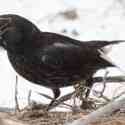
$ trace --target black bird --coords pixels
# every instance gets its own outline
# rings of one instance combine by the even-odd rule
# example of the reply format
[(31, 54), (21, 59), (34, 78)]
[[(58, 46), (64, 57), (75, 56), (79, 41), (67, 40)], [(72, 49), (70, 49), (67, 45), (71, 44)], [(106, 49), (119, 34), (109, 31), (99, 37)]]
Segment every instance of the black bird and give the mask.
[(33, 23), (23, 17), (16, 15), (10, 14), (5, 15), (0, 15), (0, 46), (4, 48), (7, 51), (8, 57), (13, 67), (16, 71), (18, 73), (26, 79), (36, 84), (44, 86), (49, 88), (53, 90), (55, 100), (60, 94), (59, 88), (69, 86), (74, 84), (78, 81), (85, 80), (89, 81), (88, 86), (92, 86), (92, 78), (94, 74), (100, 69), (108, 67), (114, 67), (115, 65), (110, 61), (106, 58), (105, 53), (101, 49), (106, 46), (112, 44), (114, 44), (125, 41), (81, 41), (70, 38), (66, 36), (54, 33), (40, 31)]

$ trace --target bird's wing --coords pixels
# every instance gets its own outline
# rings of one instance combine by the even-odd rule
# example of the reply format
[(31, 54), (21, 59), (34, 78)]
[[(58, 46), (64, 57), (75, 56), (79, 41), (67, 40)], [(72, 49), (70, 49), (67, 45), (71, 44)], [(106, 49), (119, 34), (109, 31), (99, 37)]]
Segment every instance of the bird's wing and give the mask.
[(54, 70), (57, 70), (69, 73), (79, 73), (84, 71), (82, 70), (88, 70), (99, 69), (104, 68), (109, 66), (113, 66), (111, 61), (104, 58), (104, 54), (102, 57), (102, 53), (98, 50), (96, 50), (89, 48), (91, 49), (81, 47), (71, 46), (66, 47), (54, 46), (48, 46), (43, 49), (38, 51), (37, 54), (37, 58), (38, 62), (42, 65), (41, 66), (45, 65), (44, 66)]
[(75, 46), (65, 46), (64, 44), (62, 47), (60, 43), (56, 43), (58, 44), (55, 43), (55, 44), (50, 46), (46, 46), (45, 48), (38, 51), (37, 52), (37, 58), (41, 64), (43, 64), (51, 68), (55, 69), (59, 69), (62, 68), (60, 69), (64, 68), (62, 69), (74, 68), (80, 66), (81, 62), (84, 62), (82, 61), (83, 59), (82, 57), (85, 55), (82, 55), (80, 48)]
[(36, 53), (38, 61), (40, 63), (50, 67), (51, 68), (60, 69), (78, 69), (78, 71), (81, 67), (89, 66), (97, 65), (98, 64), (103, 65), (103, 61), (105, 63), (104, 65), (110, 66), (110, 60), (109, 62), (103, 58), (102, 58), (101, 54), (98, 50), (107, 45), (112, 44), (119, 43), (119, 41), (112, 41), (111, 43), (106, 41), (93, 41), (83, 42), (76, 40), (70, 38), (62, 35), (60, 35), (53, 33), (43, 32), (42, 35), (41, 39), (40, 39), (42, 43), (42, 47), (39, 48), (41, 49), (37, 49), (37, 53)]
[(94, 46), (87, 46), (87, 42), (86, 45), (81, 43), (81, 42), (73, 40), (64, 36), (60, 38), (60, 36), (54, 36), (51, 34), (45, 34), (38, 42), (43, 44), (39, 44), (40, 46), (33, 51), (30, 55), (34, 57), (34, 58), (31, 57), (33, 62), (35, 65), (37, 73), (37, 76), (39, 80), (40, 81), (44, 79), (49, 81), (54, 81), (54, 83), (59, 83), (55, 85), (62, 86), (64, 86), (61, 84), (65, 83), (69, 84), (73, 82), (71, 81), (75, 81), (90, 77), (98, 70), (104, 68), (112, 66), (114, 66), (110, 60), (109, 60), (103, 55), (104, 53), (98, 49), (93, 47)]
[[(45, 77), (46, 78), (50, 80), (59, 83), (56, 85), (60, 86), (64, 86), (63, 85), (59, 85), (61, 84), (68, 83), (66, 84), (71, 84), (71, 81), (78, 80), (84, 78), (84, 74), (86, 73), (87, 75), (87, 71), (84, 72), (83, 69), (84, 64), (85, 66), (86, 61), (90, 61), (85, 59), (87, 54), (86, 55), (84, 51), (83, 55), (82, 52), (81, 47), (69, 45), (60, 45), (60, 43), (54, 43), (56, 44), (46, 46), (43, 48), (39, 49), (38, 48), (36, 53), (35, 51), (35, 62), (34, 62), (37, 69), (39, 76), (38, 75), (39, 79), (43, 79), (40, 77), (39, 77), (44, 75)], [(36, 64), (37, 62), (37, 66)]]
[(38, 47), (36, 48), (35, 55), (37, 56), (38, 62), (47, 66), (55, 68), (69, 67), (72, 67), (79, 64), (76, 64), (79, 62), (79, 58), (81, 58), (80, 55), (81, 57), (80, 53), (82, 45), (81, 42), (78, 41), (65, 36), (56, 34), (54, 33), (42, 32), (41, 35), (42, 36), (38, 39), (37, 44), (40, 45), (39, 50)]

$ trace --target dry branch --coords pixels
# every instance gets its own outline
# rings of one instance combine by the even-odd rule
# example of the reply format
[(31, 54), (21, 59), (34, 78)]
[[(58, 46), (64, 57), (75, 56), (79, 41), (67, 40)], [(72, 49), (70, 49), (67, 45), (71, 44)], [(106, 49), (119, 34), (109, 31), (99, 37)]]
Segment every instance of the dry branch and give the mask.
[(29, 124), (25, 124), (21, 122), (7, 118), (0, 118), (0, 125), (27, 125)]
[[(106, 77), (106, 83), (109, 82), (113, 83), (118, 82), (118, 83), (121, 82), (125, 82), (125, 76), (109, 76), (111, 77)], [(103, 82), (103, 79), (105, 78), (101, 77), (94, 77), (93, 80), (94, 83), (99, 82)]]
[[(71, 106), (63, 102), (69, 100), (70, 98), (71, 100), (71, 98), (75, 92), (71, 92), (73, 93), (70, 93), (66, 95), (63, 96), (57, 100), (54, 100), (56, 101), (52, 104), (53, 105), (49, 107), (49, 110), (52, 109), (61, 104), (71, 107)], [(49, 99), (53, 100), (54, 99), (49, 96), (42, 93), (37, 93)]]
[(110, 116), (116, 111), (120, 109), (125, 106), (125, 98), (124, 98), (114, 101), (111, 102), (103, 107), (102, 107), (95, 111), (89, 114), (83, 118), (77, 120), (71, 123), (65, 124), (66, 125), (89, 125), (94, 122), (96, 122), (101, 118)]
[(18, 98), (18, 76), (16, 74), (16, 78), (15, 89), (15, 111), (20, 111), (19, 107)]
[[(105, 82), (103, 83), (112, 82), (112, 83), (119, 82), (117, 83), (121, 82), (125, 82), (125, 76), (114, 76), (110, 77), (112, 76), (108, 77), (107, 78), (107, 73), (104, 79), (104, 77), (97, 77), (93, 78), (93, 82), (95, 83), (100, 82)], [(68, 106), (71, 108), (71, 106), (63, 102), (69, 100), (70, 98), (71, 100), (71, 98), (75, 92), (76, 91), (73, 92), (63, 96), (57, 100), (56, 99), (55, 103), (49, 108), (52, 109), (61, 104)], [(39, 94), (51, 100), (53, 100), (53, 98), (45, 94), (36, 92)], [(109, 102), (111, 100), (109, 99), (103, 95), (102, 98), (103, 98), (107, 101)]]
[(28, 98), (28, 105), (32, 104), (31, 103), (31, 95), (32, 91), (30, 90), (29, 89)]
[(106, 80), (107, 76), (109, 72), (107, 70), (103, 78), (103, 88), (100, 94), (100, 97), (103, 96), (106, 86), (107, 81)]

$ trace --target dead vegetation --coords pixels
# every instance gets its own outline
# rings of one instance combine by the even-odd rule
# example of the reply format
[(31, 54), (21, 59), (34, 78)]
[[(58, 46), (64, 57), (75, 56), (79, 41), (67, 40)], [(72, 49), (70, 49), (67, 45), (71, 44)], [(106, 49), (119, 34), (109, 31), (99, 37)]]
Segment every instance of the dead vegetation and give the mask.
[[(51, 109), (52, 109), (60, 105), (64, 106), (70, 109), (70, 112), (57, 112), (59, 111), (48, 112), (45, 110), (47, 105), (41, 104), (36, 103), (38, 102), (32, 102), (32, 100), (30, 100), (30, 98), (32, 91), (29, 92), (28, 99), (28, 106), (23, 109), (19, 109), (19, 105), (17, 95), (18, 97), (18, 80), (16, 76), (15, 93), (15, 102), (16, 108), (15, 106), (16, 111), (10, 111), (7, 113), (5, 109), (5, 112), (0, 112), (0, 125), (112, 125), (125, 125), (125, 110), (124, 109), (121, 113), (121, 107), (125, 109), (125, 103), (124, 98), (120, 102), (119, 98), (125, 94), (125, 92), (122, 92), (118, 95), (112, 99), (109, 99), (103, 94), (105, 90), (105, 83), (106, 85), (109, 81), (112, 82), (117, 83), (118, 81), (124, 83), (125, 79), (124, 76), (109, 77), (106, 75), (103, 77), (97, 77), (93, 79), (94, 83), (97, 82), (101, 82), (104, 84), (103, 88), (101, 92), (96, 92), (99, 96), (99, 98), (101, 98), (105, 101), (101, 101), (94, 99), (90, 98), (87, 100), (85, 100), (84, 96), (86, 89), (91, 89), (89, 88), (84, 87), (84, 82), (79, 82), (79, 84), (75, 87), (75, 91), (59, 98), (50, 108)], [(70, 99), (74, 99), (79, 98), (81, 101), (81, 105), (77, 106), (74, 100), (74, 105), (70, 105), (65, 102)], [(53, 99), (53, 98), (49, 96), (42, 93), (37, 93), (51, 100)], [(84, 107), (88, 105), (90, 105), (86, 108)], [(95, 105), (94, 106), (94, 107), (91, 106)], [(104, 116), (104, 117), (101, 116), (105, 115)]]
[[(89, 113), (85, 112), (74, 113), (70, 112), (49, 112), (49, 113), (45, 115), (45, 113), (41, 110), (35, 110), (33, 111), (24, 111), (17, 114), (10, 112), (12, 113), (0, 113), (0, 125), (69, 125), (65, 123), (70, 123), (74, 121), (75, 120), (79, 119), (86, 116)], [(105, 117), (97, 122), (89, 125), (125, 125), (125, 113), (117, 113), (114, 115), (109, 117)]]

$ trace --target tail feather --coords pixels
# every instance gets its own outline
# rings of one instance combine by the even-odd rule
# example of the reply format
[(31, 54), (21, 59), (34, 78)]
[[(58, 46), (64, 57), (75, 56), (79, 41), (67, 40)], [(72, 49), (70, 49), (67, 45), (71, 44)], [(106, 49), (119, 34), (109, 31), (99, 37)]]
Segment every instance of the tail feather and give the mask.
[(109, 61), (109, 64), (113, 67), (117, 67), (115, 68), (120, 69), (118, 70), (124, 74), (125, 74), (125, 71), (122, 69), (116, 64), (114, 64), (116, 63), (112, 61), (111, 58), (108, 57), (105, 53), (100, 50), (98, 50), (100, 54), (100, 57), (107, 61), (108, 63)]
[(125, 42), (125, 40), (116, 40), (110, 41), (106, 41), (96, 40), (98, 41), (94, 40), (96, 41), (91, 41), (87, 42), (88, 46), (92, 47), (96, 49), (100, 49), (106, 46), (120, 43)]

